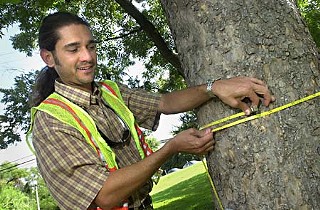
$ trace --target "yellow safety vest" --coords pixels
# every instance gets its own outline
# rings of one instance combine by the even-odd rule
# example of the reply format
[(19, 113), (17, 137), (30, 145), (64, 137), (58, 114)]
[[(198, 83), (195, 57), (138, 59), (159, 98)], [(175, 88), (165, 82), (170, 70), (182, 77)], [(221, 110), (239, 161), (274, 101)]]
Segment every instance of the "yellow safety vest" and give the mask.
[[(31, 109), (31, 123), (30, 128), (27, 134), (27, 141), (29, 148), (33, 150), (30, 142), (32, 135), (32, 131), (35, 113), (39, 110), (47, 113), (61, 121), (77, 129), (83, 136), (87, 142), (97, 153), (105, 163), (110, 172), (119, 169), (115, 158), (115, 154), (106, 142), (101, 136), (92, 118), (80, 107), (57, 93), (52, 93), (48, 98), (43, 101), (40, 105)], [(115, 82), (108, 80), (100, 82), (102, 95), (102, 99), (106, 101), (116, 113), (128, 126), (140, 155), (142, 159), (152, 154), (152, 151), (146, 142), (143, 134), (136, 122), (133, 114), (124, 103), (122, 96), (121, 96), (119, 88)], [(112, 210), (128, 210), (128, 202), (124, 201), (122, 206), (112, 208)], [(96, 208), (96, 210), (101, 210), (100, 208)]]
[[(31, 125), (27, 135), (27, 141), (30, 148), (30, 136), (31, 136), (35, 113), (39, 110), (47, 113), (61, 121), (77, 129), (83, 136), (89, 145), (95, 150), (102, 160), (106, 162), (107, 168), (111, 171), (118, 169), (118, 166), (115, 159), (115, 154), (106, 142), (101, 136), (92, 118), (80, 107), (57, 93), (52, 93), (48, 98), (43, 101), (40, 105), (31, 109)], [(115, 82), (108, 80), (100, 82), (101, 86), (100, 89), (102, 93), (102, 99), (106, 101), (116, 113), (128, 126), (140, 155), (142, 159), (152, 154), (152, 151), (145, 140), (142, 132), (136, 123), (133, 114), (124, 103), (118, 86)]]

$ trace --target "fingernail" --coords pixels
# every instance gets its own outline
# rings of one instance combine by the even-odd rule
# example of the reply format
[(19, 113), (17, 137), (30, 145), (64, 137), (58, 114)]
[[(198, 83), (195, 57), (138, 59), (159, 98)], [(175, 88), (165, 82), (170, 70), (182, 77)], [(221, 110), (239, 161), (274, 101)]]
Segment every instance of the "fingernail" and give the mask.
[(248, 115), (250, 115), (250, 109), (246, 109), (248, 110), (245, 110), (245, 114)]

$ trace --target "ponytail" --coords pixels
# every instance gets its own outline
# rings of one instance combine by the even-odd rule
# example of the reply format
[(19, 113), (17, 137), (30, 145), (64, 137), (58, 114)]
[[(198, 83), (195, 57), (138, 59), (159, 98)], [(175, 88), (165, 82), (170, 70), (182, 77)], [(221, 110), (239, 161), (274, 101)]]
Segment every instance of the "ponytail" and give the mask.
[(34, 87), (33, 88), (31, 96), (31, 107), (37, 106), (44, 100), (52, 93), (54, 92), (54, 86), (55, 80), (59, 77), (55, 69), (47, 66), (41, 70), (36, 78)]

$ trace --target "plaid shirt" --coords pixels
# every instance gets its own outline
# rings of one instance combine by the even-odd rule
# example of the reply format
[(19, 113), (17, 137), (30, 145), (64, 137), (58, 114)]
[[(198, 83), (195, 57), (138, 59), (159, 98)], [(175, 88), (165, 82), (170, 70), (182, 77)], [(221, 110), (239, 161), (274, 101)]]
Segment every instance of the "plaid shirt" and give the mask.
[[(51, 193), (58, 203), (60, 209), (87, 209), (99, 192), (108, 177), (108, 172), (97, 154), (85, 140), (81, 133), (74, 128), (61, 122), (45, 112), (38, 111), (35, 117), (33, 133), (33, 144), (36, 152), (38, 167)], [(95, 88), (93, 94), (65, 85), (60, 82), (56, 81), (55, 86), (55, 91), (86, 110), (103, 134), (113, 141), (121, 139), (125, 128), (113, 110), (101, 101), (100, 93), (95, 82)], [(155, 130), (158, 125), (159, 116), (157, 110), (161, 95), (149, 93), (141, 90), (131, 90), (119, 84), (120, 90), (125, 103), (133, 113), (138, 124), (145, 128)], [(121, 168), (133, 164), (141, 160), (133, 139), (127, 144), (112, 148), (116, 155), (117, 164)], [(129, 207), (137, 210), (152, 188), (152, 184), (151, 180), (129, 198)]]

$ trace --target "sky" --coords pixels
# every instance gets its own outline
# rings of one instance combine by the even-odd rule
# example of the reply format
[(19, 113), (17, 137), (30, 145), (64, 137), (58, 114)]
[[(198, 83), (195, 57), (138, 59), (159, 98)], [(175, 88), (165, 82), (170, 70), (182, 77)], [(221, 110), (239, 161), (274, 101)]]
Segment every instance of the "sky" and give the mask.
[[(5, 34), (0, 40), (0, 88), (9, 88), (13, 87), (14, 82), (14, 78), (19, 75), (35, 70), (40, 69), (45, 66), (39, 55), (39, 51), (35, 51), (32, 57), (27, 57), (25, 54), (13, 49), (11, 42), (9, 38), (13, 35), (18, 32), (17, 27), (11, 27), (6, 30), (1, 30)], [(24, 134), (21, 134), (21, 142), (11, 145), (5, 150), (0, 150), (0, 164), (5, 161), (9, 161), (18, 164), (22, 167), (31, 167), (36, 166), (35, 157), (31, 152), (28, 147), (25, 141)], [(152, 135), (159, 140), (167, 139), (172, 137), (171, 132), (174, 126), (178, 126), (181, 124), (179, 120), (179, 115), (162, 115), (161, 117), (159, 126), (157, 131), (152, 133)], [(144, 67), (139, 63), (133, 67), (129, 69), (129, 73), (133, 75), (139, 74), (138, 69), (142, 69)], [(4, 104), (0, 104), (0, 114), (4, 114)], [(4, 96), (0, 94), (0, 99)]]

